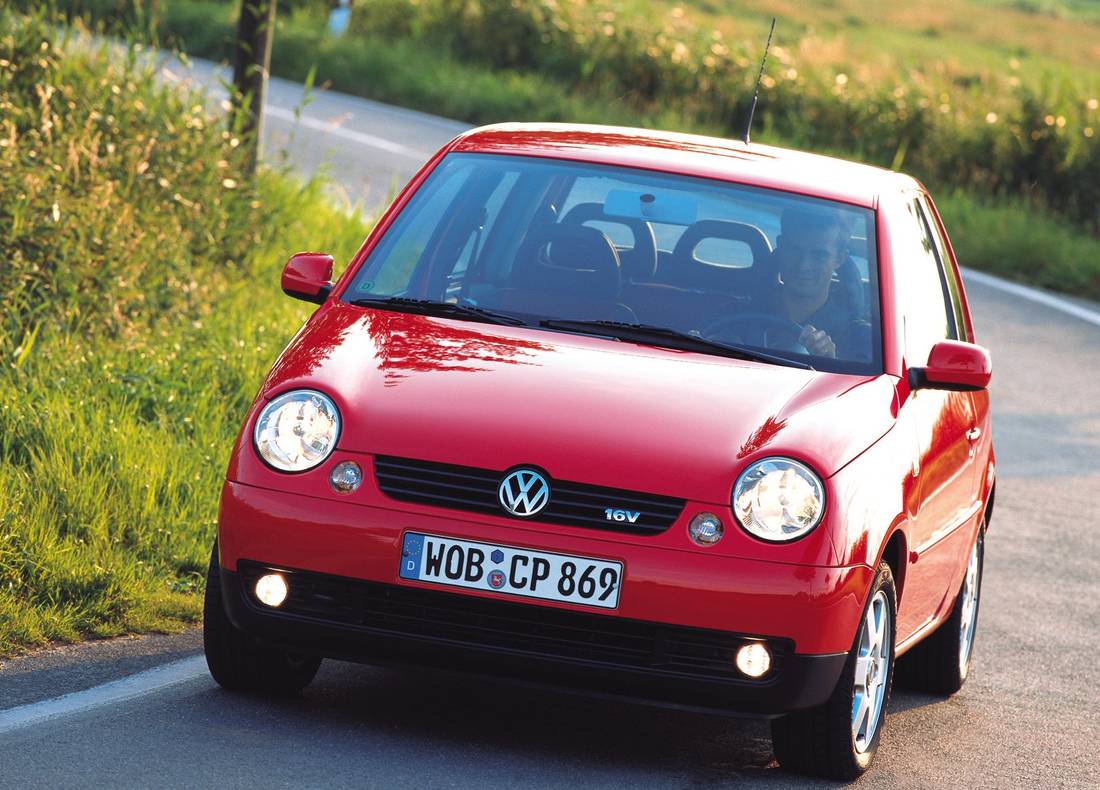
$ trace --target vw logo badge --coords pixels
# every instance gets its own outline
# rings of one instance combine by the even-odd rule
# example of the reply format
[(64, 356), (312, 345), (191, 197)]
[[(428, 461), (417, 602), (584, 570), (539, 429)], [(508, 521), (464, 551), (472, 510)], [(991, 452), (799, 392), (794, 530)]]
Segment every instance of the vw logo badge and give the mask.
[(548, 504), (550, 496), (550, 486), (541, 474), (531, 469), (519, 469), (507, 475), (501, 482), (498, 489), (498, 497), (502, 506), (508, 513), (520, 517), (529, 517), (538, 513)]

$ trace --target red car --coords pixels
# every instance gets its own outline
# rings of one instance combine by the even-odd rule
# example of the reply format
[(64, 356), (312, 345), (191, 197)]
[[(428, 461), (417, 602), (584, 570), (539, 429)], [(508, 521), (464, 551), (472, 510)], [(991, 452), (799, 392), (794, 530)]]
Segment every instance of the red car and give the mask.
[(450, 142), (412, 179), (335, 283), (332, 256), (305, 252), (291, 258), (281, 278), (284, 292), (320, 305), (276, 362), (250, 410), (228, 466), (207, 590), (204, 645), (212, 676), (224, 687), (289, 693), (309, 684), (324, 657), (532, 679), (606, 694), (769, 718), (780, 765), (799, 771), (849, 779), (866, 770), (878, 746), (894, 673), (928, 692), (958, 691), (971, 665), (986, 530), (995, 498), (988, 395), (990, 356), (977, 345), (958, 266), (928, 192), (912, 178), (875, 168), (756, 144), (639, 130), (578, 126), (505, 125), (474, 130)]

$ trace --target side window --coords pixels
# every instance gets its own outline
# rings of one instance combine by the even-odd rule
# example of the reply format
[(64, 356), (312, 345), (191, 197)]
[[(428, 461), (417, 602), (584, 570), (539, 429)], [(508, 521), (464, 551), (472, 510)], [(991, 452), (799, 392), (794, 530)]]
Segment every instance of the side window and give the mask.
[(947, 249), (947, 243), (935, 219), (927, 197), (922, 195), (919, 200), (920, 207), (926, 224), (930, 231), (935, 248), (944, 273), (958, 339), (970, 340), (967, 331), (961, 295), (961, 288), (954, 269), (950, 264)]
[(902, 296), (904, 306), (905, 324), (906, 356), (910, 365), (924, 365), (932, 346), (940, 340), (956, 338), (954, 315), (950, 309), (945, 279), (930, 233), (915, 198), (906, 198), (904, 205), (906, 210), (899, 238), (899, 269), (904, 285)]

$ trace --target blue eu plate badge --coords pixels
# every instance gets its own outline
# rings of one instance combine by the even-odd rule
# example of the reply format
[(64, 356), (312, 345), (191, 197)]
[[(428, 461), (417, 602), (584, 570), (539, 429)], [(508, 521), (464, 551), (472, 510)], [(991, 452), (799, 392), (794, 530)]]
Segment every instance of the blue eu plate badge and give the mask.
[(404, 536), (400, 572), (400, 578), (416, 580), (420, 578), (420, 571), (424, 537), (414, 533), (406, 533)]

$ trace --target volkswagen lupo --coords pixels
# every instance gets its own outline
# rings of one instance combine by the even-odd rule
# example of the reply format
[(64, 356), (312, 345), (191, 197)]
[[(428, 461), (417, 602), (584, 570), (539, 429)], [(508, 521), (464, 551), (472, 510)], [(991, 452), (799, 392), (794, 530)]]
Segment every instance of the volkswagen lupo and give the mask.
[(320, 305), (274, 364), (245, 420), (227, 470), (207, 588), (204, 648), (213, 677), (224, 687), (288, 693), (307, 686), (324, 657), (522, 678), (610, 695), (770, 718), (776, 758), (790, 770), (850, 779), (867, 769), (879, 743), (894, 677), (940, 695), (959, 690), (971, 667), (986, 529), (995, 499), (988, 396), (990, 355), (977, 345), (959, 269), (934, 203), (919, 182), (897, 173), (798, 152), (709, 138), (605, 127), (507, 125), (472, 130), (446, 145), (408, 184), (334, 283), (332, 256), (304, 252), (289, 259), (280, 282), (285, 293)]

